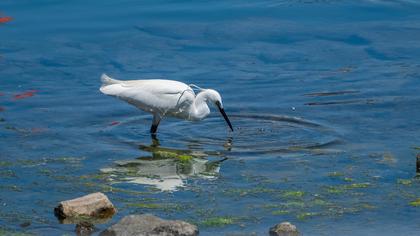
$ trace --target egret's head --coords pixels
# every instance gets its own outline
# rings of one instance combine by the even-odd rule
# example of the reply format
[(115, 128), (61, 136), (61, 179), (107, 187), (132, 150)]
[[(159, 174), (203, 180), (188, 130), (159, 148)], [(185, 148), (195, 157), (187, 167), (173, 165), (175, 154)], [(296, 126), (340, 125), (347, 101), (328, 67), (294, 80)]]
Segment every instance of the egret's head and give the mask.
[(207, 102), (215, 104), (220, 104), (220, 107), (223, 108), (222, 100), (221, 96), (216, 90), (210, 89), (205, 89), (204, 91), (206, 92), (207, 96), (206, 95)]
[(212, 89), (207, 89), (203, 91), (206, 93), (207, 102), (210, 102), (215, 104), (218, 108), (220, 112), (224, 118), (231, 130), (233, 131), (233, 128), (229, 119), (224, 110), (221, 96), (220, 95), (218, 92)]

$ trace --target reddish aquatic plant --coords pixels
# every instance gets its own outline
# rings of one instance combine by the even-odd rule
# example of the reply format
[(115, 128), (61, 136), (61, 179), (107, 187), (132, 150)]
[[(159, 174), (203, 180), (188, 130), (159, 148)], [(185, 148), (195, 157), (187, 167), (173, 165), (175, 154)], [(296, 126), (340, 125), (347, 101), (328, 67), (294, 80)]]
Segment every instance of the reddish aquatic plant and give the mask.
[(33, 134), (38, 133), (42, 133), (47, 131), (47, 128), (39, 128), (35, 127), (30, 129), (31, 133), (35, 133)]
[(26, 98), (34, 96), (35, 93), (39, 91), (35, 90), (29, 90), (27, 91), (26, 91), (22, 93), (14, 95), (14, 99), (17, 100)]
[(0, 17), (0, 23), (4, 23), (8, 22), (12, 20), (12, 17), (11, 17), (5, 16), (7, 17)]
[(5, 108), (0, 106), (0, 112), (6, 111), (5, 110)]
[(118, 121), (114, 121), (110, 123), (110, 126), (114, 126), (120, 124), (120, 122)]

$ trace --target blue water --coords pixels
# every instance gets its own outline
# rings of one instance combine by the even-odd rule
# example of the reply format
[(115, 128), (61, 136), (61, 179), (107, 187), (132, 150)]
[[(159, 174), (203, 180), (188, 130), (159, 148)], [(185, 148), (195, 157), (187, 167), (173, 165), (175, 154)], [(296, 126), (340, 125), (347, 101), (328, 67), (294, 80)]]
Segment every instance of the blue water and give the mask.
[[(97, 191), (105, 192), (118, 209), (118, 213), (107, 223), (96, 225), (96, 234), (128, 214), (151, 213), (167, 219), (182, 219), (199, 225), (201, 235), (265, 235), (271, 225), (284, 221), (293, 222), (304, 235), (415, 235), (419, 230), (418, 217), (420, 209), (411, 203), (420, 197), (420, 182), (415, 177), (415, 155), (419, 152), (420, 102), (420, 5), (415, 1), (368, 0), (362, 1), (307, 0), (225, 1), (124, 1), (1, 0), (0, 16), (12, 16), (12, 21), (0, 25), (0, 232), (24, 232), (37, 235), (53, 235), (74, 234), (74, 224), (60, 224), (53, 214), (53, 208), (61, 201)], [(159, 145), (148, 134), (152, 117), (120, 101), (101, 94), (99, 77), (104, 72), (117, 79), (166, 78), (216, 89), (221, 93), (226, 111), (231, 117), (236, 132), (230, 133), (216, 109), (209, 118), (198, 123), (169, 119), (162, 120), (158, 135)], [(165, 154), (182, 153), (195, 157), (187, 165)], [(213, 223), (224, 218), (224, 223)]]

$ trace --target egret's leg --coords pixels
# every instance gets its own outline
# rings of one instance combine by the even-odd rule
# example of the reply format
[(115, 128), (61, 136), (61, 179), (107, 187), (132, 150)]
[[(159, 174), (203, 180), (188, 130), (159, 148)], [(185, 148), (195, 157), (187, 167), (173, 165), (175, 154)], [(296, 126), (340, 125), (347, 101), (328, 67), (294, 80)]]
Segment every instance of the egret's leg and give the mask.
[(152, 127), (151, 125), (150, 133), (155, 134), (157, 132), (158, 126), (160, 122), (161, 118), (162, 117), (158, 115), (154, 115), (153, 118)]

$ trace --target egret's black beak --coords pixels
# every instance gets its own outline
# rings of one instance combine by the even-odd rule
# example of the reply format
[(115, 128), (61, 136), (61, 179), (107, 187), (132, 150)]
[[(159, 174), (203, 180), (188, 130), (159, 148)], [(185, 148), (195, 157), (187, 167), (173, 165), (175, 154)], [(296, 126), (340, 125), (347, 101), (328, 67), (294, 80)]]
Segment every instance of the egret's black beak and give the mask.
[(216, 102), (216, 104), (220, 112), (225, 120), (232, 131), (234, 131), (231, 123), (223, 108), (221, 108), (221, 106), (219, 102)]

